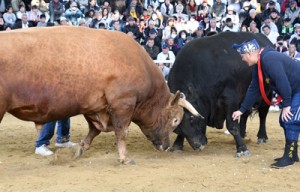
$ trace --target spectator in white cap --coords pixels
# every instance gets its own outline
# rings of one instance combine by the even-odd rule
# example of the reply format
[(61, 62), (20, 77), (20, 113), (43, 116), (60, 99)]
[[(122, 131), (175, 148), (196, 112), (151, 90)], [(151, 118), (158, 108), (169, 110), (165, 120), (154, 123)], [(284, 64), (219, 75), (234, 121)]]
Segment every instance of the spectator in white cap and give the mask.
[(296, 41), (294, 39), (298, 40), (299, 38), (300, 40), (300, 24), (298, 23), (297, 22), (294, 26), (294, 33), (290, 38), (289, 42), (290, 44), (292, 40)]
[(60, 16), (60, 25), (63, 26), (69, 26), (67, 18), (62, 16), (61, 18)]
[(233, 5), (228, 5), (226, 14), (223, 20), (224, 22), (227, 18), (231, 18), (233, 24), (238, 25), (239, 25), (239, 17), (237, 13), (233, 11), (235, 10), (234, 9)]

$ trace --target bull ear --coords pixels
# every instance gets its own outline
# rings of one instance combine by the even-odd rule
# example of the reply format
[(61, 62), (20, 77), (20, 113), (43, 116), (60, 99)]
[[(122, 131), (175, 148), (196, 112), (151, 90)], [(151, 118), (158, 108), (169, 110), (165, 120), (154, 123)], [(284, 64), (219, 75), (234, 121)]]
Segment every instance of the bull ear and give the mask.
[(178, 103), (179, 100), (181, 96), (180, 91), (178, 91), (172, 96), (171, 105), (172, 106)]

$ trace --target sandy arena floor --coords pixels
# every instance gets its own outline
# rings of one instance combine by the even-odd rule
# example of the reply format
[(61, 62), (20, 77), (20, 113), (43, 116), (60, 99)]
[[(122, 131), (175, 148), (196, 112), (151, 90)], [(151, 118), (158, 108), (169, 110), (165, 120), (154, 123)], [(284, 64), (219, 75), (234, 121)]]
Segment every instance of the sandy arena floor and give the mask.
[[(179, 153), (159, 152), (155, 150), (136, 125), (131, 124), (128, 140), (128, 148), (130, 156), (135, 160), (136, 165), (118, 165), (117, 160), (117, 152), (114, 133), (104, 133), (95, 138), (91, 149), (80, 158), (74, 161), (71, 158), (71, 150), (66, 149), (58, 151), (54, 146), (54, 137), (49, 148), (56, 151), (58, 160), (54, 161), (54, 157), (43, 157), (34, 154), (34, 145), (37, 134), (33, 123), (19, 120), (9, 114), (5, 115), (0, 128), (0, 192), (65, 192), (81, 192), (85, 191), (92, 192), (120, 191), (137, 192), (150, 192), (165, 191), (169, 192), (228, 191), (264, 191), (299, 191), (300, 163), (281, 170), (269, 168), (274, 158), (282, 155), (284, 143), (283, 132), (277, 123), (279, 113), (270, 113), (267, 122), (270, 143), (260, 145), (256, 144), (256, 136), (258, 124), (258, 116), (248, 122), (248, 135), (245, 142), (252, 153), (252, 157), (235, 158), (235, 146), (232, 136), (223, 134), (224, 130), (208, 129), (208, 146), (201, 152), (194, 151), (185, 143), (185, 152)], [(82, 116), (76, 116), (71, 119), (72, 126), (71, 135), (71, 140), (78, 143), (88, 132), (87, 124)], [(175, 134), (171, 133), (173, 142)]]

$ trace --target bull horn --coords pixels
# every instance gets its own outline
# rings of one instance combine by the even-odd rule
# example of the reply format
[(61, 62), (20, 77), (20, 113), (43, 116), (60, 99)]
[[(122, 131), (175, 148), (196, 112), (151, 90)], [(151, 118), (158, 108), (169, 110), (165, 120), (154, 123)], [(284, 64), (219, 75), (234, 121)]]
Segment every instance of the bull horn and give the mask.
[(198, 113), (196, 109), (193, 107), (191, 103), (184, 99), (180, 98), (178, 102), (179, 106), (186, 108), (186, 109), (194, 115), (202, 118), (203, 120), (204, 118), (204, 117)]

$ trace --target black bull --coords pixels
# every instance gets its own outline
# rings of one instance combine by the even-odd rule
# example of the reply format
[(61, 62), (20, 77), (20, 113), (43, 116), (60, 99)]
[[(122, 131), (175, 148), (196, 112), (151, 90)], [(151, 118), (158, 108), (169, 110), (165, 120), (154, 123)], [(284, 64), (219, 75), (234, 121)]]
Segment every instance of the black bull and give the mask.
[[(168, 83), (171, 91), (181, 90), (186, 96), (187, 100), (191, 102), (193, 105), (205, 118), (205, 120), (192, 116), (189, 112), (185, 111), (184, 117), (181, 123), (175, 131), (178, 135), (174, 143), (172, 150), (182, 150), (183, 146), (184, 138), (186, 138), (193, 149), (203, 149), (207, 143), (206, 130), (206, 126), (214, 127), (219, 129), (223, 128), (225, 120), (227, 129), (233, 136), (236, 143), (237, 151), (237, 156), (246, 155), (250, 154), (242, 139), (245, 135), (246, 123), (249, 113), (244, 114), (240, 120), (241, 127), (237, 120), (233, 122), (232, 113), (238, 109), (244, 97), (251, 80), (251, 74), (252, 70), (246, 63), (242, 61), (240, 55), (232, 47), (232, 43), (241, 43), (255, 38), (261, 46), (272, 45), (270, 41), (263, 34), (241, 33), (224, 32), (210, 37), (194, 40), (184, 46), (177, 56), (169, 76)], [(258, 139), (264, 141), (268, 139), (266, 131), (265, 122), (269, 107), (263, 101), (259, 106), (260, 127), (258, 134)]]

